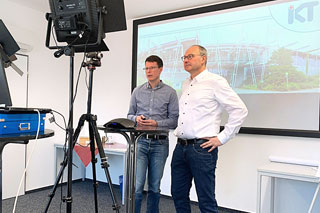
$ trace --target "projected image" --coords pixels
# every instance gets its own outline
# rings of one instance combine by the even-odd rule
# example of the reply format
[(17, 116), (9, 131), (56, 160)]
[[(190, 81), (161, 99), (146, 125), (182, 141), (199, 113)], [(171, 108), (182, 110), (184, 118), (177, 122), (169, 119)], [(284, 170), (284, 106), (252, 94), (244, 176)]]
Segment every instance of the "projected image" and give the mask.
[(137, 86), (146, 81), (143, 69), (145, 58), (152, 54), (160, 55), (164, 62), (164, 70), (162, 74), (162, 80), (173, 87), (180, 93), (182, 82), (190, 75), (183, 69), (183, 63), (180, 58), (189, 47), (194, 44), (199, 44), (205, 47), (208, 51), (207, 67), (210, 72), (218, 74), (226, 78), (231, 86), (240, 94), (271, 93), (319, 93), (320, 77), (320, 1), (276, 1), (262, 4), (186, 17), (173, 20), (140, 25), (138, 31), (138, 41)]

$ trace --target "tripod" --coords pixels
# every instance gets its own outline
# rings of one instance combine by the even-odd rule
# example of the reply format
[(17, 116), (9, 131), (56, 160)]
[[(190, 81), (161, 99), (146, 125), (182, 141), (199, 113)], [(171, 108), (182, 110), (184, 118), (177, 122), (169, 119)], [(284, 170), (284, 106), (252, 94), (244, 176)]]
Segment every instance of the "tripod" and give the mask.
[[(95, 143), (96, 143), (101, 160), (101, 166), (104, 170), (107, 179), (113, 202), (113, 210), (119, 213), (120, 206), (117, 203), (116, 197), (115, 197), (111, 179), (110, 174), (108, 169), (109, 165), (102, 144), (99, 132), (96, 124), (97, 116), (91, 114), (92, 92), (93, 76), (93, 72), (97, 66), (101, 67), (101, 62), (102, 54), (96, 52), (92, 53), (88, 53), (86, 57), (91, 58), (91, 60), (82, 64), (83, 67), (88, 67), (90, 73), (89, 74), (88, 98), (87, 103), (87, 113), (82, 115), (79, 120), (78, 125), (73, 135), (69, 135), (69, 140), (68, 155), (64, 157), (64, 161), (61, 163), (61, 167), (56, 180), (52, 191), (49, 195), (50, 198), (46, 207), (45, 212), (47, 212), (49, 208), (51, 202), (54, 196), (59, 182), (62, 176), (64, 169), (68, 163), (68, 197), (63, 200), (67, 202), (67, 212), (71, 212), (71, 208), (72, 198), (71, 194), (72, 170), (72, 151), (75, 145), (85, 121), (87, 121), (89, 125), (90, 148), (91, 154), (92, 169), (93, 175), (94, 198), (95, 206), (95, 212), (98, 212), (97, 190), (96, 169), (95, 164), (97, 161), (95, 157)], [(69, 142), (72, 141), (72, 143)]]

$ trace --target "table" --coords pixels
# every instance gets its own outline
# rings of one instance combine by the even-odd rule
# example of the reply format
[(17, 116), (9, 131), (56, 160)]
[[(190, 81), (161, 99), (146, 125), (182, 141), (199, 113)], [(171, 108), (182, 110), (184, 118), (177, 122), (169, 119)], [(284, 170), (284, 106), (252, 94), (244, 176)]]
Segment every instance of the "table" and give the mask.
[[(113, 143), (111, 144), (103, 144), (104, 151), (108, 157), (108, 155), (120, 156), (122, 159), (123, 173), (123, 182), (124, 184), (125, 182), (125, 173), (127, 169), (127, 158), (127, 145), (119, 143)], [(86, 166), (88, 166), (91, 162), (91, 152), (89, 146), (87, 147), (83, 147), (79, 145), (75, 145), (74, 150), (77, 154), (82, 162), (81, 170), (81, 174), (82, 180), (85, 180), (86, 176)], [(54, 145), (55, 149), (55, 167), (54, 165), (55, 171), (55, 177), (57, 177), (57, 168), (59, 164), (58, 161), (58, 154), (64, 147), (64, 145), (60, 144), (56, 144)], [(125, 193), (125, 185), (123, 184), (122, 197), (123, 198), (126, 197), (125, 196), (124, 191)], [(122, 199), (122, 204), (124, 204), (124, 199), (123, 199)], [(97, 147), (96, 149), (96, 155), (98, 152)], [(110, 172), (111, 176), (113, 173), (111, 170)]]
[[(36, 138), (37, 132), (30, 132), (30, 133), (10, 134), (4, 134), (0, 135), (0, 213), (2, 212), (2, 153), (5, 146), (6, 145), (9, 143), (24, 144), (28, 144), (29, 140), (37, 139)], [(54, 135), (54, 131), (52, 130), (47, 129), (43, 132), (40, 132), (38, 136), (38, 140), (39, 139), (50, 137)]]
[(142, 127), (140, 126), (134, 128), (128, 129), (109, 128), (102, 126), (98, 126), (98, 130), (102, 130), (106, 133), (118, 133), (125, 137), (126, 140), (129, 145), (127, 156), (127, 168), (125, 180), (125, 197), (126, 213), (134, 213), (134, 197), (135, 189), (136, 157), (136, 143), (143, 135), (148, 134), (160, 134), (169, 133), (169, 129), (165, 128), (160, 128), (145, 126)]
[(274, 194), (275, 182), (275, 178), (280, 178), (292, 180), (303, 181), (307, 182), (318, 183), (317, 187), (314, 194), (312, 201), (310, 205), (308, 213), (311, 213), (320, 188), (320, 177), (316, 177), (316, 171), (315, 167), (306, 166), (289, 164), (281, 163), (269, 163), (269, 164), (262, 166), (258, 168), (257, 194), (257, 213), (261, 213), (261, 188), (262, 176), (266, 176), (271, 178), (271, 201), (270, 206), (271, 212), (274, 212)]

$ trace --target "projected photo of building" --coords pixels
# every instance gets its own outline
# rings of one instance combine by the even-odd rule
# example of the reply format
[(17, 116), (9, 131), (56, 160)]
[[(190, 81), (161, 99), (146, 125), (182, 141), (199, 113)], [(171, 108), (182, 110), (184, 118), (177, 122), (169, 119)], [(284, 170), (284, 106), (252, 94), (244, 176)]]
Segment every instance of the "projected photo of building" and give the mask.
[[(182, 83), (189, 75), (184, 71), (181, 57), (189, 46), (196, 44), (200, 44), (208, 50), (207, 67), (210, 72), (218, 74), (226, 78), (231, 86), (239, 93), (310, 93), (319, 92), (320, 78), (320, 44), (319, 40), (320, 34), (320, 3), (308, 6), (308, 0), (278, 4), (266, 5), (256, 8), (231, 10), (220, 13), (207, 14), (203, 16), (178, 19), (174, 22), (166, 23), (156, 23), (139, 27), (138, 50), (137, 85), (146, 81), (142, 70), (145, 58), (149, 55), (154, 54), (158, 55), (164, 60), (164, 71), (161, 77), (164, 81), (179, 91)], [(292, 17), (292, 11), (298, 6), (303, 13), (301, 17), (308, 15), (308, 19), (303, 20)], [(313, 11), (311, 20), (310, 14), (304, 14)]]

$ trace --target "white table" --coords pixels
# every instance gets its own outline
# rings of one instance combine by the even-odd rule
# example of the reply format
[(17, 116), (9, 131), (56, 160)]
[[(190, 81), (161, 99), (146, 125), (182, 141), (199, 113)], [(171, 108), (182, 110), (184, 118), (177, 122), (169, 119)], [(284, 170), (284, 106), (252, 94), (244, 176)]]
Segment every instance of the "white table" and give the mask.
[[(116, 146), (120, 144), (115, 143), (113, 144), (104, 146), (104, 150), (107, 156), (118, 156), (122, 157), (122, 165), (121, 165), (123, 169), (122, 173), (123, 177), (122, 192), (122, 204), (126, 203), (125, 202), (125, 192), (126, 188), (125, 187), (127, 163), (127, 149), (122, 147)], [(57, 172), (60, 168), (59, 163), (64, 160), (63, 159), (63, 145), (59, 144), (54, 144), (55, 150), (55, 168), (55, 177), (57, 177)], [(81, 163), (76, 166), (80, 167), (82, 180), (85, 180), (86, 176), (86, 167)], [(113, 177), (113, 170), (112, 172), (110, 168), (109, 170), (110, 174), (113, 184), (117, 183), (118, 179), (114, 179), (117, 177)], [(98, 172), (99, 166), (96, 166), (97, 171), (95, 172)], [(75, 152), (74, 150), (74, 155), (78, 155)], [(98, 162), (97, 165), (99, 165)], [(112, 166), (111, 163), (110, 166)]]
[(305, 166), (289, 164), (281, 163), (269, 163), (269, 164), (262, 166), (258, 168), (257, 194), (257, 213), (261, 213), (261, 192), (262, 176), (266, 176), (271, 178), (271, 195), (270, 212), (274, 212), (274, 198), (275, 178), (279, 178), (292, 180), (303, 181), (307, 182), (318, 183), (317, 187), (314, 194), (313, 199), (310, 205), (308, 213), (311, 213), (316, 198), (319, 193), (320, 185), (320, 177), (316, 177), (316, 171), (317, 173), (316, 167)]

